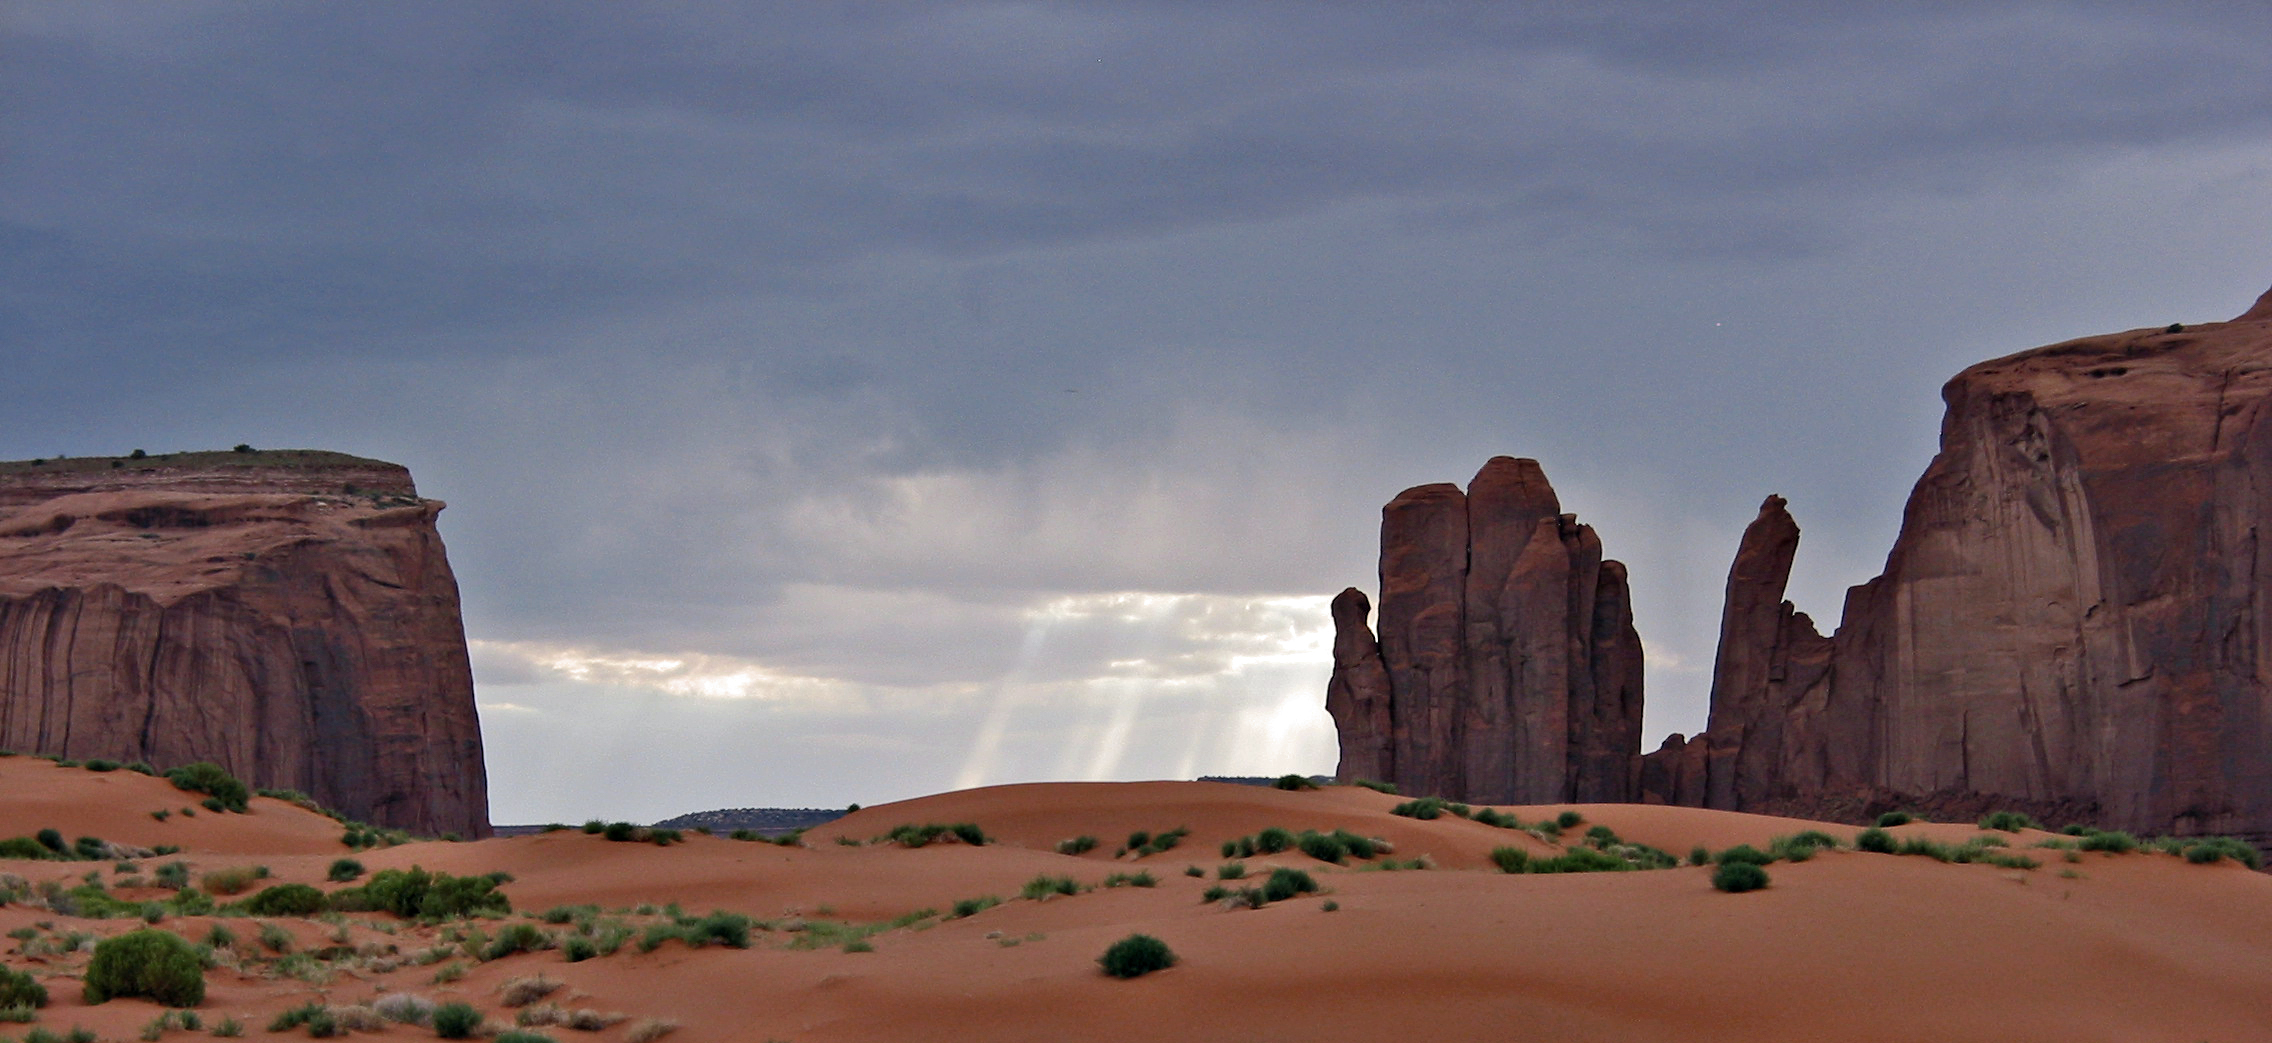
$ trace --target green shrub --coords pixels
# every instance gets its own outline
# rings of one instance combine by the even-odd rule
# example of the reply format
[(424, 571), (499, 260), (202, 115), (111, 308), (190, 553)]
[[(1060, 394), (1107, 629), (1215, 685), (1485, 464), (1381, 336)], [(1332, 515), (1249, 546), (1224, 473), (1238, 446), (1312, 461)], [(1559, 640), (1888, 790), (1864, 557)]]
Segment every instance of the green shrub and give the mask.
[(1374, 858), (1386, 844), (1382, 841), (1378, 841), (1351, 832), (1345, 829), (1336, 829), (1332, 835), (1333, 839), (1340, 843), (1350, 856), (1368, 860)]
[(1395, 784), (1378, 780), (1366, 779), (1356, 779), (1351, 784), (1390, 795), (1399, 795), (1399, 789)]
[(1442, 813), (1453, 806), (1451, 802), (1439, 797), (1423, 797), (1396, 805), (1391, 810), (1392, 814), (1424, 820), (1434, 820), (1440, 817)]
[(2183, 856), (2189, 863), (2206, 864), (2230, 858), (2252, 869), (2261, 869), (2261, 861), (2259, 853), (2247, 843), (2231, 837), (2211, 837), (2200, 839), (2183, 849)]
[(1760, 889), (1769, 885), (1768, 873), (1758, 863), (1744, 862), (1727, 862), (1723, 861), (1715, 871), (1712, 878), (1713, 887), (1723, 892), (1738, 893)]
[(250, 794), (246, 786), (219, 765), (208, 762), (198, 762), (171, 769), (164, 776), (180, 790), (207, 794), (210, 799), (220, 806), (212, 809), (245, 812)]
[(2076, 843), (2079, 850), (2124, 853), (2135, 850), (2138, 846), (2137, 838), (2127, 832), (2115, 831), (2091, 831), (2086, 834)]
[(1240, 879), (1245, 876), (1247, 867), (1241, 862), (1229, 862), (1219, 866), (1216, 872), (1217, 879), (1225, 880)]
[(1490, 856), (1492, 860), (1503, 873), (1518, 874), (1524, 872), (1530, 860), (1528, 852), (1521, 848), (1502, 846), (1493, 849)]
[(1566, 830), (1574, 827), (1586, 821), (1582, 815), (1574, 810), (1566, 810), (1558, 815), (1555, 821), (1559, 827)]
[(1319, 788), (1313, 780), (1306, 776), (1298, 774), (1288, 774), (1279, 777), (1272, 784), (1276, 789), (1289, 791), (1312, 790)]
[(1297, 839), (1297, 846), (1303, 853), (1320, 861), (1336, 864), (1343, 864), (1348, 855), (1348, 847), (1335, 836), (1305, 830)]
[(269, 1033), (280, 1033), (303, 1027), (308, 1028), (311, 1036), (327, 1037), (336, 1034), (337, 1026), (320, 1001), (311, 1001), (300, 1006), (281, 1011), (272, 1019), (267, 1028)]
[(1174, 966), (1178, 959), (1163, 941), (1141, 933), (1131, 935), (1111, 945), (1098, 960), (1105, 973), (1116, 978), (1128, 979)]
[(615, 842), (628, 842), (636, 839), (637, 827), (628, 822), (618, 821), (608, 823), (603, 827), (601, 834), (605, 840)]
[(245, 902), (245, 911), (254, 916), (306, 917), (321, 911), (326, 907), (326, 896), (318, 889), (306, 884), (289, 883), (274, 886), (264, 889)]
[(1042, 874), (1027, 882), (1021, 890), (1021, 896), (1028, 899), (1040, 899), (1053, 895), (1074, 895), (1079, 893), (1081, 887), (1071, 876), (1057, 876)]
[(1877, 828), (1889, 828), (1907, 824), (1916, 821), (1915, 816), (1906, 811), (1892, 811), (1881, 814), (1874, 823)]
[(504, 1032), (494, 1037), (491, 1043), (556, 1043), (553, 1037), (541, 1033), (517, 1029)]
[(194, 1007), (203, 1001), (205, 990), (203, 958), (193, 945), (169, 931), (144, 928), (98, 942), (84, 975), (84, 999), (92, 1005), (120, 997), (147, 997), (169, 1007)]
[(1097, 844), (1097, 840), (1094, 836), (1082, 835), (1060, 841), (1056, 846), (1056, 851), (1061, 854), (1068, 855), (1079, 855), (1094, 849)]
[(90, 758), (82, 765), (88, 770), (98, 772), (110, 772), (115, 771), (122, 767), (121, 763), (114, 760), (99, 758)]
[(582, 825), (582, 832), (588, 835), (601, 835), (608, 825), (604, 820), (589, 820)]
[(28, 973), (0, 967), (0, 1010), (13, 1009), (32, 1009), (46, 1006), (48, 1002), (48, 991)]
[(59, 831), (52, 828), (45, 828), (38, 831), (35, 835), (36, 840), (51, 851), (58, 854), (64, 853), (66, 849), (62, 836)]
[(1110, 874), (1103, 880), (1103, 886), (1107, 888), (1130, 886), (1149, 888), (1157, 886), (1157, 879), (1146, 869), (1133, 874), (1119, 873)]
[(1836, 839), (1818, 830), (1810, 830), (1794, 835), (1771, 838), (1769, 853), (1773, 858), (1795, 862), (1805, 862), (1820, 850), (1834, 850), (1838, 845)]
[(2021, 813), (2010, 811), (1997, 811), (1989, 814), (1980, 819), (1978, 825), (1979, 829), (2006, 832), (2016, 832), (2022, 829), (2033, 829), (2041, 827), (2030, 817)]
[(462, 1002), (454, 1002), (438, 1006), (432, 1013), (432, 1024), (437, 1036), (444, 1039), (460, 1039), (469, 1038), (483, 1021), (481, 1013), (470, 1005)]
[(1204, 879), (1206, 875), (1205, 871), (1200, 867), (1196, 865), (1187, 865), (1184, 874), (1189, 877)]
[(561, 946), (566, 962), (579, 962), (599, 956), (598, 944), (594, 939), (580, 935), (571, 935), (562, 942)]
[(1317, 892), (1318, 886), (1312, 877), (1304, 871), (1282, 867), (1274, 868), (1262, 887), (1262, 894), (1267, 901), (1282, 901), (1290, 899), (1298, 894)]
[(1747, 863), (1755, 865), (1766, 865), (1774, 860), (1772, 856), (1747, 844), (1741, 844), (1722, 851), (1714, 858), (1718, 864), (1725, 865), (1733, 863)]
[(1711, 853), (1707, 847), (1699, 845), (1693, 847), (1688, 857), (1688, 864), (1692, 866), (1702, 866), (1708, 864), (1711, 860)]
[(1892, 835), (1881, 828), (1871, 827), (1856, 835), (1855, 845), (1858, 850), (1866, 852), (1893, 854), (1897, 846)]
[(1254, 838), (1255, 850), (1265, 854), (1271, 854), (1283, 852), (1293, 847), (1296, 842), (1296, 836), (1289, 831), (1279, 827), (1269, 827), (1258, 832)]
[(1151, 840), (1151, 834), (1147, 831), (1133, 831), (1128, 837), (1125, 848), (1130, 850), (1142, 848), (1149, 844)]
[(981, 896), (981, 897), (958, 900), (953, 904), (950, 918), (967, 918), (999, 904), (1002, 899), (992, 895)]
[(332, 882), (347, 882), (357, 879), (365, 873), (365, 866), (357, 860), (348, 858), (339, 858), (330, 863), (327, 872), (327, 879)]
[(510, 899), (496, 889), (498, 881), (494, 876), (453, 877), (447, 874), (434, 874), (414, 865), (410, 870), (390, 869), (378, 871), (363, 887), (338, 890), (330, 896), (329, 906), (337, 912), (382, 911), (409, 918), (451, 919), (482, 913), (510, 914)]
[(508, 924), (499, 931), (481, 951), (480, 958), (484, 961), (493, 961), (513, 954), (536, 951), (549, 947), (550, 938), (535, 926), (524, 922)]
[(1563, 873), (1628, 871), (1634, 868), (1633, 864), (1620, 857), (1589, 847), (1573, 847), (1555, 857), (1530, 859), (1524, 871), (1528, 873)]
[(0, 859), (46, 859), (54, 853), (37, 840), (25, 837), (0, 839)]

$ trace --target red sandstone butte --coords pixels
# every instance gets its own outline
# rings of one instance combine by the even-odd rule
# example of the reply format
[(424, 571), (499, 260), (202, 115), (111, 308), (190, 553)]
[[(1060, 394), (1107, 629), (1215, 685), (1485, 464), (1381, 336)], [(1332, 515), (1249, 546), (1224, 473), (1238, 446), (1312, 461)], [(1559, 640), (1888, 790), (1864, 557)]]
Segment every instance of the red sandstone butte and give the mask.
[(1643, 764), (1644, 799), (1736, 810), (1797, 811), (1838, 816), (1903, 804), (1965, 812), (1993, 805), (2088, 818), (2106, 827), (2148, 832), (2272, 835), (2272, 547), (2272, 325), (2270, 293), (2231, 323), (2144, 329), (2056, 344), (1972, 366), (1947, 384), (1940, 451), (1914, 489), (1883, 575), (1848, 592), (1841, 629), (1826, 639), (1782, 598), (1799, 529), (1773, 497), (1745, 535), (1730, 575), (1708, 731), (1654, 753)]
[(280, 451), (0, 463), (0, 746), (72, 757), (147, 761), (161, 768), (199, 760), (215, 761), (256, 786), (297, 789), (358, 820), (431, 834), (488, 835), (486, 778), (457, 588), (434, 523), (443, 503), (419, 498), (406, 468), (334, 453)]
[(1535, 460), (1494, 457), (1464, 490), (1446, 483), (1407, 489), (1382, 509), (1379, 638), (1366, 626), (1367, 598), (1353, 587), (1334, 599), (1335, 668), (1326, 699), (1341, 739), (1340, 778), (1380, 778), (1412, 792), (1494, 804), (1627, 800), (1634, 791), (1642, 696), (1640, 651), (1622, 564), (1605, 560), (1594, 530), (1566, 514)]

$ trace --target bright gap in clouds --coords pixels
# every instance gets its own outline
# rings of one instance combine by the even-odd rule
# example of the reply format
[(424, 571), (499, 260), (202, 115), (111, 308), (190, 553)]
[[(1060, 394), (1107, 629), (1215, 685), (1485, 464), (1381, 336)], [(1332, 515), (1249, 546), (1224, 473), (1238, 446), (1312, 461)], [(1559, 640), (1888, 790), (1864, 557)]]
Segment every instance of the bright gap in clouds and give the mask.
[[(986, 683), (891, 685), (794, 674), (745, 658), (480, 640), (471, 641), (493, 774), (503, 778), (558, 778), (555, 784), (497, 793), (492, 817), (505, 823), (615, 816), (649, 821), (683, 812), (730, 806), (842, 806), (1002, 782), (1330, 772), (1337, 748), (1322, 697), (1330, 666), (1330, 620), (1325, 597), (1236, 596), (1143, 592), (1055, 596), (1022, 611), (1026, 630), (1013, 666)], [(623, 729), (633, 721), (658, 722), (683, 716), (650, 741), (668, 749), (651, 758), (622, 756)], [(599, 791), (561, 764), (610, 763), (610, 787)]]

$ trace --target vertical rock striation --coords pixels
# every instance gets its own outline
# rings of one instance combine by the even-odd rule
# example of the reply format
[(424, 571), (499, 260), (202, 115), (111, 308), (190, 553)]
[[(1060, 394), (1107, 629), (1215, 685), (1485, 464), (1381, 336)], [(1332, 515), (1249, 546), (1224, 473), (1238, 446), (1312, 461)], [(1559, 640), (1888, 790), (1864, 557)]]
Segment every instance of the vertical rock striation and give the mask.
[(1407, 790), (1487, 803), (1626, 800), (1632, 794), (1641, 712), (1640, 650), (1622, 565), (1604, 559), (1594, 530), (1561, 513), (1557, 498), (1535, 461), (1496, 456), (1462, 489), (1451, 484), (1420, 485), (1397, 496), (1383, 510), (1378, 640), (1366, 626), (1367, 598), (1353, 587), (1334, 599), (1335, 669), (1326, 698), (1341, 738), (1340, 777), (1392, 780)]
[(2272, 534), (2272, 292), (2232, 323), (2135, 331), (2062, 343), (1976, 365), (1948, 383), (1940, 451), (1914, 489), (1884, 575), (1849, 591), (1841, 629), (1827, 640), (1782, 598), (1799, 530), (1776, 497), (1746, 532), (1731, 572), (1707, 732), (1652, 753), (1642, 768), (1644, 800), (1849, 817), (1903, 804), (1962, 813), (1994, 805), (2083, 818), (2130, 831), (2272, 835), (2272, 550), (2260, 543)]
[(298, 789), (360, 820), (424, 832), (488, 836), (485, 770), (456, 586), (433, 521), (444, 504), (419, 498), (406, 469), (329, 453), (269, 452), (0, 464), (0, 746), (71, 756), (142, 760), (164, 767), (197, 760), (213, 760), (257, 786)]

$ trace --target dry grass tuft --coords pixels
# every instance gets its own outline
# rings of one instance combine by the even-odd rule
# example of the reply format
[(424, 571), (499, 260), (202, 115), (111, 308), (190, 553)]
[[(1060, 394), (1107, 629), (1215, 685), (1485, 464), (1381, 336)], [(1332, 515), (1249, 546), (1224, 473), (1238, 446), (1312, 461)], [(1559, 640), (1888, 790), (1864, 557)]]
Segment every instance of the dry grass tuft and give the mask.
[(499, 986), (500, 1002), (506, 1007), (523, 1007), (542, 999), (560, 988), (562, 983), (539, 974), (531, 977), (518, 977), (509, 979)]
[(679, 1027), (677, 1023), (668, 1020), (652, 1018), (645, 1018), (633, 1024), (624, 1037), (626, 1043), (651, 1043), (671, 1033)]

